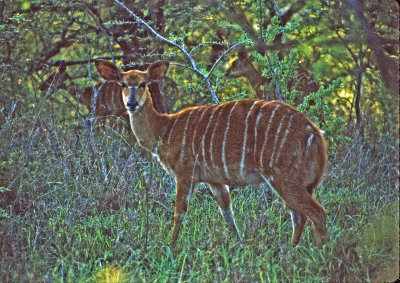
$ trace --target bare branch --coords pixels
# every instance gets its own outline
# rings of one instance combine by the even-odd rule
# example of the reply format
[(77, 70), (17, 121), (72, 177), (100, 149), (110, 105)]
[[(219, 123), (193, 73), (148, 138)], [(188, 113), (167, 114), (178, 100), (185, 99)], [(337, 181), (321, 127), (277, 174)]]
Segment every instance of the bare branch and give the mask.
[[(85, 30), (83, 30), (85, 41), (86, 44), (88, 49), (88, 74), (93, 91), (94, 95), (93, 96), (93, 107), (91, 113), (89, 114), (90, 118), (90, 121), (93, 121), (94, 119), (95, 112), (96, 114), (98, 96), (99, 92), (101, 89), (104, 83), (104, 81), (99, 90), (96, 90), (95, 85), (92, 78), (91, 71), (91, 61), (92, 63), (91, 54), (91, 48), (89, 43), (87, 39), (87, 36)], [(90, 130), (92, 131), (93, 129), (92, 124), (90, 124)]]
[(144, 25), (150, 32), (162, 41), (166, 42), (166, 43), (179, 49), (190, 61), (194, 69), (197, 69), (196, 65), (193, 59), (187, 51), (182, 47), (172, 41), (169, 40), (162, 36), (158, 33), (148, 24), (134, 13), (122, 3), (117, 0), (113, 0), (116, 2), (122, 7), (140, 23)]
[(5, 2), (2, 0), (0, 2), (0, 19), (4, 18), (3, 17), (3, 14), (5, 6)]
[(97, 10), (95, 9), (89, 4), (85, 2), (84, 4), (86, 9), (97, 24), (98, 26), (105, 36), (107, 40), (107, 42), (108, 48), (112, 58), (112, 60), (115, 64), (115, 59), (113, 53), (112, 47), (112, 43), (108, 33), (108, 31), (104, 26), (103, 21), (100, 16)]
[[(61, 90), (53, 86), (53, 90), (54, 90), (63, 97), (66, 101), (72, 105), (75, 110), (76, 108), (76, 112), (79, 117), (84, 117), (84, 115), (79, 111), (79, 107), (77, 107), (78, 104), (73, 103)], [(46, 80), (39, 74), (37, 72), (36, 74), (39, 78), (42, 83), (46, 83), (47, 84)], [(49, 87), (49, 89), (46, 94), (45, 99), (46, 99), (51, 92)], [(32, 74), (33, 78), (35, 77)], [(50, 84), (49, 86), (51, 86)]]
[(335, 31), (339, 39), (341, 40), (345, 47), (349, 52), (355, 62), (358, 68), (358, 59), (354, 53), (350, 48), (346, 41), (344, 39), (340, 34), (338, 30), (336, 28)]
[(231, 5), (227, 7), (225, 6), (223, 1), (218, 0), (219, 5), (226, 15), (230, 15), (230, 18), (240, 26), (249, 36), (253, 40), (255, 44), (255, 50), (261, 55), (266, 57), (271, 71), (273, 75), (275, 82), (275, 88), (277, 97), (281, 102), (281, 96), (279, 84), (276, 74), (275, 70), (272, 65), (268, 52), (268, 47), (265, 43), (263, 39), (259, 36), (250, 23), (247, 19), (244, 11), (240, 7)]
[(203, 74), (196, 69), (193, 68), (185, 65), (184, 64), (176, 63), (170, 63), (170, 65), (173, 65), (178, 66), (183, 68), (188, 69), (196, 73), (201, 76), (203, 76)]
[(244, 42), (240, 42), (238, 43), (237, 43), (228, 48), (215, 62), (213, 66), (211, 68), (207, 76), (208, 77), (209, 77), (215, 68), (224, 56), (232, 50), (240, 45), (244, 44)]
[(211, 86), (209, 79), (209, 74), (205, 74), (200, 71), (197, 67), (196, 63), (190, 53), (181, 46), (180, 46), (174, 42), (169, 40), (162, 36), (158, 33), (148, 24), (134, 13), (122, 3), (117, 0), (113, 0), (117, 3), (123, 8), (140, 23), (144, 25), (155, 37), (168, 44), (176, 48), (181, 51), (190, 62), (192, 67), (190, 69), (194, 71), (194, 72), (202, 77), (205, 81), (207, 88), (210, 93), (216, 104), (219, 104), (219, 100)]
[(362, 30), (365, 36), (368, 46), (374, 51), (377, 61), (378, 68), (382, 76), (383, 81), (386, 87), (391, 90), (398, 95), (399, 91), (398, 84), (399, 80), (398, 67), (398, 61), (394, 60), (391, 58), (385, 55), (379, 38), (374, 32), (370, 24), (364, 14), (364, 12), (358, 0), (346, 0), (347, 4), (353, 11), (356, 18), (360, 24)]

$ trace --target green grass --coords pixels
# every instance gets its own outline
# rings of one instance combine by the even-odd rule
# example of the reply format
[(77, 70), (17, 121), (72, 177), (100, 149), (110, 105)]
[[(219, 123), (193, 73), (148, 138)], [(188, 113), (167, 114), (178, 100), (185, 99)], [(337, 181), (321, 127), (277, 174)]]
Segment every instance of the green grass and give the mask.
[(264, 186), (238, 189), (232, 193), (233, 207), (238, 228), (244, 240), (242, 246), (238, 245), (219, 212), (218, 207), (203, 185), (199, 185), (190, 204), (176, 248), (172, 251), (168, 244), (171, 232), (174, 201), (174, 183), (154, 160), (134, 143), (131, 133), (123, 129), (122, 135), (107, 126), (89, 132), (82, 121), (66, 124), (57, 123), (52, 119), (30, 114), (10, 116), (4, 110), (0, 112), (1, 125), (0, 132), (0, 210), (0, 282), (50, 282), (57, 281), (80, 282), (200, 281), (211, 282), (343, 282), (392, 281), (398, 277), (399, 250), (398, 225), (398, 164), (393, 156), (398, 156), (398, 152), (385, 143), (376, 146), (375, 150), (352, 143), (335, 156), (331, 156), (325, 179), (315, 195), (328, 212), (328, 243), (321, 249), (316, 248), (312, 226), (308, 222), (300, 244), (294, 248), (290, 243), (291, 229), (290, 218), (281, 201)]

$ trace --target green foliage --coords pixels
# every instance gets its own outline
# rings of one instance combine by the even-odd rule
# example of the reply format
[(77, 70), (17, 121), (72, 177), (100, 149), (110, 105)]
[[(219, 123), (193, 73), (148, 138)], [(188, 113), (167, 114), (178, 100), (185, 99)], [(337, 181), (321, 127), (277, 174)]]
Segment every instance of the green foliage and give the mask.
[[(275, 281), (366, 281), (384, 277), (392, 270), (398, 244), (395, 238), (398, 219), (397, 193), (395, 189), (394, 164), (389, 162), (393, 149), (383, 146), (379, 148), (380, 156), (367, 152), (355, 145), (331, 159), (326, 179), (317, 193), (317, 198), (328, 211), (328, 242), (321, 251), (316, 249), (312, 227), (307, 225), (299, 247), (293, 247), (289, 242), (291, 234), (290, 218), (283, 204), (266, 186), (235, 189), (232, 193), (232, 200), (238, 228), (244, 239), (242, 247), (237, 245), (214, 200), (207, 192), (204, 185), (199, 185), (193, 197), (175, 250), (171, 250), (168, 243), (172, 226), (174, 198), (174, 181), (163, 172), (160, 165), (136, 145), (129, 145), (124, 138), (109, 127), (90, 133), (80, 121), (59, 127), (51, 117), (38, 118), (33, 110), (14, 117), (1, 115), (0, 119), (9, 121), (7, 125), (2, 123), (0, 152), (8, 152), (11, 162), (7, 164), (10, 179), (19, 181), (14, 184), (6, 180), (7, 188), (1, 188), (0, 213), (0, 245), (1, 281), (55, 280), (84, 281), (118, 280), (123, 281), (185, 281), (216, 281), (220, 280)], [(28, 121), (39, 124), (36, 130), (26, 126)], [(20, 134), (20, 129), (25, 129), (30, 135)], [(4, 193), (14, 192), (14, 199)]]
[(393, 225), (393, 223), (398, 223), (399, 217), (398, 213), (392, 213), (396, 209), (390, 205), (393, 205), (391, 204), (384, 207), (381, 207), (376, 216), (374, 217), (369, 225), (363, 229), (361, 236), (361, 240), (364, 246), (362, 248), (364, 253), (370, 254), (371, 250), (380, 251), (389, 251), (394, 254), (399, 251), (397, 245), (399, 234), (399, 230), (397, 225)]
[[(386, 88), (375, 58), (351, 12), (341, 1), (274, 1), (273, 8), (265, 1), (226, 2), (202, 1), (165, 1), (161, 11), (162, 19), (157, 22), (158, 1), (124, 1), (129, 8), (135, 11), (165, 37), (182, 47), (191, 55), (199, 72), (207, 74), (222, 51), (239, 42), (252, 54), (257, 68), (264, 76), (278, 80), (283, 100), (296, 106), (323, 129), (329, 144), (329, 167), (316, 196), (328, 212), (328, 242), (322, 250), (315, 249), (312, 227), (308, 225), (298, 248), (289, 244), (291, 230), (290, 217), (281, 202), (264, 187), (236, 189), (231, 194), (238, 227), (245, 240), (242, 246), (238, 246), (204, 185), (200, 185), (194, 195), (175, 250), (167, 246), (172, 226), (175, 183), (149, 155), (135, 143), (128, 125), (121, 123), (120, 127), (89, 120), (77, 113), (87, 113), (70, 92), (81, 94), (86, 86), (101, 81), (94, 67), (84, 60), (106, 57), (126, 56), (115, 61), (119, 65), (141, 65), (161, 58), (171, 62), (167, 76), (178, 85), (173, 112), (192, 105), (211, 104), (213, 100), (203, 78), (187, 67), (194, 67), (177, 48), (161, 43), (141, 25), (132, 26), (127, 14), (113, 1), (19, 1), (5, 1), (0, 21), (0, 282), (42, 281), (207, 281), (254, 281), (339, 282), (390, 281), (398, 263), (398, 154), (399, 97)], [(255, 98), (254, 92), (245, 79), (225, 79), (225, 70), (236, 57), (236, 49), (227, 53), (209, 76), (210, 85), (221, 101)], [(365, 13), (381, 37), (387, 39), (386, 52), (390, 52), (390, 42), (398, 40), (398, 27), (392, 27), (398, 17), (386, 11), (393, 5), (385, 0), (385, 12), (377, 1), (364, 1)], [(68, 61), (67, 71), (72, 78), (67, 84), (67, 90), (40, 92), (39, 85), (56, 69), (53, 63), (58, 60)], [(365, 137), (359, 139), (355, 125), (355, 98), (360, 54), (364, 54), (360, 107), (365, 131)], [(318, 91), (305, 95), (299, 88), (297, 67), (307, 68), (311, 76), (321, 86)], [(274, 75), (266, 56), (257, 51), (257, 38), (266, 44)], [(127, 56), (123, 52), (124, 39), (130, 48)], [(287, 22), (285, 11), (293, 11)], [(275, 80), (268, 87), (274, 92)], [(398, 60), (395, 52), (389, 55)]]
[[(25, 0), (17, 0), (17, 3), (18, 1), (22, 10), (28, 10), (31, 6), (31, 2), (33, 1)], [(34, 1), (32, 2), (36, 2), (38, 1)]]
[[(338, 79), (331, 82), (333, 83), (326, 88), (321, 88), (315, 93), (311, 93), (305, 97), (305, 101), (297, 107), (302, 112), (303, 112), (315, 123), (321, 127), (324, 132), (324, 136), (328, 142), (330, 154), (336, 153), (339, 146), (351, 141), (351, 139), (345, 136), (344, 132), (345, 126), (345, 122), (342, 118), (335, 116), (334, 107), (328, 105), (329, 97), (341, 90), (342, 84), (342, 79)], [(310, 101), (312, 101), (314, 105), (310, 105)]]

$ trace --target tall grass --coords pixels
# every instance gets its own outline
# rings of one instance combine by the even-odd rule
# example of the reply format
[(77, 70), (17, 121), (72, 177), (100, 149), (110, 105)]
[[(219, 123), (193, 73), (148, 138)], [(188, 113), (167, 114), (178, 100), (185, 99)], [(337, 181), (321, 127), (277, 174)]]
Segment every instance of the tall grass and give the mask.
[(92, 130), (81, 118), (62, 123), (54, 116), (45, 114), (36, 107), (30, 109), (12, 103), (0, 110), (0, 282), (38, 281), (43, 282), (65, 281), (88, 282), (184, 281), (261, 282), (373, 282), (394, 281), (398, 276), (399, 250), (398, 211), (398, 149), (389, 138), (382, 138), (381, 142), (371, 146), (356, 140), (346, 145), (330, 158), (325, 179), (316, 193), (317, 198), (328, 211), (328, 243), (320, 250), (316, 248), (312, 227), (309, 222), (298, 247), (290, 245), (291, 227), (290, 218), (281, 201), (264, 186), (243, 188), (233, 191), (232, 200), (238, 228), (244, 239), (243, 245), (239, 247), (220, 214), (216, 204), (203, 185), (199, 185), (190, 205), (176, 248), (172, 251), (168, 244), (172, 225), (174, 201), (174, 182), (149, 155), (136, 145), (129, 130), (125, 125), (120, 131), (108, 126), (97, 126)]

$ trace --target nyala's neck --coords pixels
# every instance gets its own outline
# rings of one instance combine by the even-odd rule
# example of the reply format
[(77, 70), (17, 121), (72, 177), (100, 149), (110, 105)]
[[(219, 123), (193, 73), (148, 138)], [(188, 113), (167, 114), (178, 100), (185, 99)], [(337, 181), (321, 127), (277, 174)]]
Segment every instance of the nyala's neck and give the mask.
[(137, 140), (140, 146), (144, 147), (144, 148), (154, 154), (157, 146), (158, 147), (162, 137), (166, 130), (170, 118), (168, 114), (163, 114), (156, 111), (153, 105), (150, 95), (148, 95), (148, 98), (144, 104), (140, 109), (135, 112), (129, 112), (131, 125), (132, 129)]

